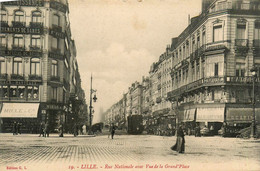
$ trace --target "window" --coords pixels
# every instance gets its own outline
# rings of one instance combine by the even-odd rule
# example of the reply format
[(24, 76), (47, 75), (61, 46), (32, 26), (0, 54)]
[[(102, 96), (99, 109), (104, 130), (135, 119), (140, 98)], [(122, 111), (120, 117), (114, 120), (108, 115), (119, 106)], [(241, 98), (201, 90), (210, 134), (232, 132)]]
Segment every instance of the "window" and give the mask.
[(13, 63), (13, 74), (22, 75), (23, 71), (22, 73), (22, 58), (16, 57), (18, 58), (14, 58)]
[(255, 21), (255, 25), (254, 38), (256, 40), (260, 40), (260, 20), (256, 20), (258, 21)]
[(214, 69), (215, 68), (214, 72), (214, 76), (218, 76), (218, 71), (219, 73), (218, 67), (218, 63), (215, 63)]
[(246, 31), (246, 23), (237, 23), (237, 29), (236, 38), (239, 39), (246, 39), (246, 33), (245, 35)]
[(14, 21), (17, 22), (24, 22), (24, 12), (22, 11), (17, 11), (16, 10), (15, 14), (14, 18), (15, 16)]
[(7, 22), (7, 14), (6, 10), (0, 10), (0, 16), (1, 14), (0, 19), (0, 21), (3, 22)]
[(58, 48), (59, 50), (59, 39), (54, 37), (52, 39), (52, 48), (57, 50)]
[(13, 42), (14, 46), (17, 47), (23, 47), (24, 39), (23, 41), (23, 36), (21, 35), (14, 35)]
[(10, 86), (10, 90), (9, 93), (10, 97), (17, 97), (17, 86)]
[(0, 99), (1, 97), (4, 98), (8, 98), (8, 86), (0, 86)]
[(5, 58), (4, 57), (0, 57), (0, 76), (2, 74), (6, 74), (5, 60)]
[(5, 35), (0, 35), (0, 47), (6, 47), (6, 42), (7, 44), (6, 37)]
[(58, 100), (57, 99), (57, 87), (52, 87), (52, 99)]
[(32, 22), (36, 23), (40, 23), (42, 21), (41, 18), (41, 12), (39, 11), (35, 11), (33, 12), (32, 13)]
[(206, 43), (206, 35), (205, 30), (202, 34), (202, 45), (205, 45)]
[(31, 61), (31, 69), (30, 74), (33, 75), (40, 75), (40, 59), (38, 58), (32, 58)]
[(40, 48), (41, 45), (40, 40), (40, 36), (36, 35), (32, 35), (31, 40), (31, 46), (35, 48)]
[(216, 25), (218, 26), (213, 26), (213, 42), (222, 41), (223, 39), (223, 32), (222, 25)]
[(56, 60), (52, 60), (52, 66), (51, 75), (54, 76), (58, 76), (58, 62)]
[(53, 25), (59, 26), (60, 24), (60, 19), (59, 15), (55, 14), (54, 16), (53, 14)]
[(27, 89), (28, 94), (27, 92), (27, 98), (30, 99), (38, 99), (39, 95), (39, 87), (37, 86), (28, 86)]
[(243, 63), (236, 63), (236, 76), (239, 77), (244, 77), (245, 75), (245, 64)]

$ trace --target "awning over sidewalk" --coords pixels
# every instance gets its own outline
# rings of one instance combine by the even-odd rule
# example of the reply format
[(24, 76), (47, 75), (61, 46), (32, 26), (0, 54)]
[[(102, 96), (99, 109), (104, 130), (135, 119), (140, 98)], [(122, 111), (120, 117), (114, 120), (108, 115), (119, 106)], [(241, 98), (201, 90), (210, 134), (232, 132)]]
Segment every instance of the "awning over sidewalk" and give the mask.
[(195, 117), (195, 110), (197, 109), (188, 109), (184, 111), (184, 117), (183, 122), (185, 122), (194, 121)]
[(3, 103), (3, 106), (0, 114), (0, 118), (37, 118), (38, 111), (39, 105), (39, 103)]
[(253, 110), (252, 108), (227, 108), (226, 119), (227, 122), (241, 122), (248, 123), (252, 122)]
[(196, 122), (223, 122), (224, 120), (224, 109), (226, 108), (222, 107), (224, 108), (197, 108), (197, 113)]

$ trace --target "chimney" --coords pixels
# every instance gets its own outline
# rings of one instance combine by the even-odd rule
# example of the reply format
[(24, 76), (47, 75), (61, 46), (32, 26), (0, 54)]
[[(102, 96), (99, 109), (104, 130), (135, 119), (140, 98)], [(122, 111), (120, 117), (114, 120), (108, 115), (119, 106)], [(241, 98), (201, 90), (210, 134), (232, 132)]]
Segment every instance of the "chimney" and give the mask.
[(188, 25), (192, 24), (191, 23), (190, 13), (188, 16)]

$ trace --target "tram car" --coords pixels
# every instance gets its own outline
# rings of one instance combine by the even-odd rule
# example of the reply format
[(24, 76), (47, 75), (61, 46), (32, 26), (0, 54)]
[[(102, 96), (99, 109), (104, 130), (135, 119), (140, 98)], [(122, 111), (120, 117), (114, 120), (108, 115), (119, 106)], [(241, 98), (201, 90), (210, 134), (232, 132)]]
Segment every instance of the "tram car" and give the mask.
[(127, 133), (130, 134), (141, 134), (143, 132), (144, 128), (143, 123), (143, 119), (142, 115), (131, 115), (127, 117)]

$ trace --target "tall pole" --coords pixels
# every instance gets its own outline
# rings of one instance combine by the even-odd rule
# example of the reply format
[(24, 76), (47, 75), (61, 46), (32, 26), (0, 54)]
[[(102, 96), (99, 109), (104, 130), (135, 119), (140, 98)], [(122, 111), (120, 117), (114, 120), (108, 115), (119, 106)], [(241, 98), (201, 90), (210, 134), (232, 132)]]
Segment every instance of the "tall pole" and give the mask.
[(89, 116), (90, 122), (89, 120), (90, 125), (90, 129), (91, 131), (92, 121), (92, 92), (93, 94), (92, 85), (92, 75), (91, 73), (91, 78), (90, 91), (90, 99), (89, 112)]
[(253, 105), (253, 114), (252, 123), (251, 134), (251, 138), (254, 138), (256, 136), (256, 132), (255, 128), (256, 130), (255, 123), (255, 75), (253, 75), (253, 94), (252, 98), (254, 99), (252, 99)]

